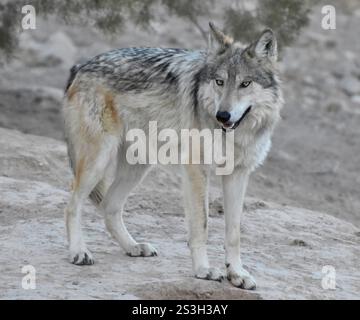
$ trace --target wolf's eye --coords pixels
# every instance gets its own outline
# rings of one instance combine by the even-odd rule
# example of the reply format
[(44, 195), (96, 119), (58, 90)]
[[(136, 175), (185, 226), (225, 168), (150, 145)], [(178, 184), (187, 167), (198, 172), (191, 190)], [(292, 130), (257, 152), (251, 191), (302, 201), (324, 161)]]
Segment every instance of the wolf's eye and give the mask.
[(252, 81), (245, 81), (241, 83), (240, 86), (241, 88), (245, 88), (249, 86), (250, 85)]
[(215, 81), (218, 86), (223, 86), (224, 85), (224, 81), (220, 79), (216, 79)]

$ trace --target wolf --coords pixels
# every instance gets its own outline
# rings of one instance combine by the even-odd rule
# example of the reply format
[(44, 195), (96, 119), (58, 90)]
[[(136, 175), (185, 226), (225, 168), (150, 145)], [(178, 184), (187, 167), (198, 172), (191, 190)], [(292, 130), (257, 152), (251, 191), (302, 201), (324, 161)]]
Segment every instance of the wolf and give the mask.
[[(276, 36), (272, 30), (266, 29), (248, 45), (236, 42), (210, 22), (209, 45), (205, 50), (192, 50), (172, 48), (125, 48), (113, 50), (99, 55), (86, 62), (73, 67), (65, 90), (63, 111), (65, 132), (70, 162), (74, 175), (71, 197), (65, 211), (66, 226), (71, 262), (76, 265), (92, 265), (94, 260), (84, 241), (81, 228), (81, 212), (84, 201), (89, 197), (104, 214), (107, 229), (127, 254), (132, 257), (148, 257), (158, 255), (156, 250), (150, 243), (138, 243), (129, 233), (123, 221), (122, 215), (128, 195), (141, 181), (152, 166), (148, 164), (129, 164), (125, 155), (129, 144), (124, 137), (131, 128), (147, 129), (150, 121), (157, 121), (159, 128), (185, 129), (222, 128), (224, 138), (229, 132), (234, 132), (234, 169), (231, 175), (222, 175), (225, 227), (225, 258), (226, 276), (234, 286), (245, 289), (256, 289), (255, 279), (243, 267), (240, 254), (240, 224), (245, 194), (250, 174), (263, 162), (270, 148), (272, 134), (278, 122), (283, 101), (279, 70), (277, 61), (278, 51)], [(225, 277), (221, 269), (210, 267), (206, 246), (208, 234), (208, 188), (211, 166), (190, 163), (181, 167), (183, 182), (185, 214), (188, 228), (188, 243), (191, 253), (194, 276), (201, 279), (220, 281)]]

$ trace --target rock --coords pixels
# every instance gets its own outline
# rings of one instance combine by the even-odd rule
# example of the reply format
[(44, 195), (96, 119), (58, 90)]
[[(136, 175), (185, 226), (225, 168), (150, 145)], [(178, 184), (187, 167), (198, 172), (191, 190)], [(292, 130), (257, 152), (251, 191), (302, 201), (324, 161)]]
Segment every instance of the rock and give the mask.
[(25, 87), (19, 86), (16, 88), (0, 89), (0, 107), (1, 111), (0, 122), (0, 127), (4, 127), (10, 129), (18, 129), (24, 132), (39, 135), (47, 136), (58, 139), (63, 139), (63, 123), (61, 111), (62, 99), (64, 94), (63, 90), (44, 86), (31, 86)]
[(334, 40), (326, 40), (325, 43), (326, 48), (330, 49), (334, 49), (337, 45), (337, 42)]
[(55, 67), (61, 65), (67, 69), (73, 65), (76, 57), (77, 49), (70, 38), (64, 32), (58, 31), (50, 36), (49, 41), (41, 42), (38, 41), (28, 33), (23, 33), (20, 38), (20, 44), (22, 60), (28, 67)]
[(304, 84), (311, 87), (312, 86), (314, 86), (315, 82), (313, 77), (311, 76), (305, 76), (302, 81)]
[(49, 38), (48, 42), (44, 51), (45, 56), (49, 59), (60, 59), (63, 63), (65, 67), (69, 67), (73, 65), (75, 60), (75, 56), (77, 51), (77, 49), (70, 38), (63, 32), (58, 31)]
[[(135, 299), (139, 298), (158, 299), (356, 299), (360, 290), (359, 274), (360, 256), (360, 230), (352, 224), (318, 212), (278, 205), (251, 198), (243, 215), (242, 258), (245, 266), (257, 280), (258, 288), (254, 293), (232, 287), (227, 281), (220, 283), (197, 280), (192, 277), (190, 254), (186, 244), (185, 219), (171, 208), (172, 204), (166, 201), (153, 202), (153, 198), (166, 199), (172, 192), (174, 199), (180, 198), (180, 187), (167, 172), (156, 168), (132, 197), (142, 203), (143, 209), (130, 203), (130, 215), (126, 210), (125, 219), (131, 233), (142, 241), (151, 241), (161, 253), (155, 258), (136, 259), (126, 256), (105, 230), (102, 215), (88, 202), (84, 208), (84, 229), (89, 246), (95, 256), (96, 264), (90, 267), (77, 267), (68, 263), (63, 216), (63, 210), (69, 198), (69, 185), (71, 176), (66, 157), (66, 149), (63, 142), (47, 138), (23, 134), (17, 131), (0, 129), (0, 238), (1, 244), (0, 267), (1, 276), (0, 289), (0, 299)], [(213, 265), (224, 269), (224, 255), (223, 242), (224, 218), (218, 214), (210, 216), (209, 253)], [(20, 284), (23, 276), (19, 270), (25, 264), (31, 264), (39, 275), (36, 290), (23, 290)], [(336, 290), (322, 289), (323, 267), (330, 265), (336, 269)], [(214, 208), (220, 207), (221, 201), (215, 197)], [(220, 186), (215, 184), (213, 193), (220, 192)], [(170, 184), (161, 184), (167, 180)]]
[(315, 31), (309, 31), (307, 35), (308, 39), (308, 41), (312, 42), (316, 44), (324, 44), (327, 40), (326, 34), (325, 36), (324, 33), (319, 33), (318, 31), (314, 32)]
[(347, 95), (351, 96), (356, 95), (360, 93), (360, 81), (354, 77), (352, 76), (345, 76), (339, 83), (340, 87)]
[(309, 247), (309, 244), (303, 240), (299, 239), (294, 239), (290, 244), (294, 246)]
[(23, 134), (18, 131), (0, 128), (0, 176), (4, 176), (23, 181), (29, 181), (28, 184), (34, 181), (41, 182), (45, 182), (51, 185), (67, 189), (71, 179), (71, 174), (67, 164), (66, 148), (64, 144), (56, 140), (44, 137)]
[(351, 97), (351, 101), (355, 103), (360, 104), (360, 95), (355, 95)]
[(326, 110), (327, 112), (336, 113), (340, 112), (343, 108), (341, 104), (341, 103), (333, 101), (334, 102), (329, 102), (326, 106)]
[(352, 62), (358, 58), (358, 55), (352, 51), (348, 50), (347, 51), (346, 49), (345, 54), (346, 59), (347, 59)]

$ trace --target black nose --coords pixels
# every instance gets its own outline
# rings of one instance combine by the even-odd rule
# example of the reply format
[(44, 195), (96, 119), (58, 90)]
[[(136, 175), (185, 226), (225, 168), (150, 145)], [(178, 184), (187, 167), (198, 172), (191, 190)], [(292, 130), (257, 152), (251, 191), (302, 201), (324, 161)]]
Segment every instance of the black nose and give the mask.
[(218, 111), (216, 115), (216, 119), (220, 122), (222, 123), (226, 123), (231, 117), (231, 114), (229, 112), (225, 111)]

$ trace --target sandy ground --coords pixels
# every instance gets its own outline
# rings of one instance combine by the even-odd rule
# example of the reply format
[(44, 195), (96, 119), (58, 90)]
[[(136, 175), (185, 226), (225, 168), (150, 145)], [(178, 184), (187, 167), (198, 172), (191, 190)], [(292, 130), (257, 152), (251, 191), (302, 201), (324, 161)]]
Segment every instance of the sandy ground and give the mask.
[[(139, 298), (162, 299), (360, 299), (360, 280), (358, 267), (360, 263), (360, 230), (351, 224), (324, 214), (247, 198), (242, 228), (242, 254), (244, 265), (257, 278), (258, 288), (255, 293), (235, 288), (226, 281), (219, 283), (193, 279), (192, 275), (190, 254), (186, 244), (186, 232), (180, 197), (179, 177), (175, 177), (160, 169), (154, 170), (130, 197), (126, 209), (125, 219), (130, 231), (138, 241), (150, 241), (159, 251), (159, 257), (143, 258), (133, 258), (126, 256), (106, 231), (101, 214), (89, 203), (85, 206), (84, 223), (89, 247), (96, 259), (96, 265), (81, 267), (68, 263), (63, 218), (63, 209), (69, 197), (67, 184), (71, 176), (66, 163), (66, 149), (64, 144), (52, 139), (26, 135), (15, 131), (0, 129), (0, 162), (1, 166), (0, 189), (0, 240), (1, 244), (0, 265), (0, 298), (23, 299), (131, 299)], [(213, 265), (224, 269), (224, 254), (223, 243), (224, 223), (219, 198), (220, 190), (215, 184), (211, 191), (211, 216), (209, 226), (209, 254)], [(24, 290), (21, 286), (22, 277), (21, 268), (25, 265), (33, 265), (36, 270), (36, 290)], [(336, 269), (336, 290), (324, 290), (322, 286), (323, 277), (322, 268), (329, 265)]]
[[(360, 25), (360, 4), (347, 0), (354, 6), (337, 11), (337, 30), (327, 31), (320, 28), (321, 16), (320, 7), (315, 7), (310, 23), (293, 46), (284, 52), (281, 63), (286, 102), (281, 123), (276, 131), (268, 161), (252, 176), (247, 197), (242, 236), (244, 263), (257, 279), (258, 291), (246, 292), (232, 287), (226, 282), (216, 284), (191, 278), (190, 258), (186, 243), (178, 175), (172, 176), (160, 169), (153, 171), (142, 186), (130, 197), (126, 214), (127, 223), (135, 238), (153, 243), (161, 254), (156, 258), (128, 258), (106, 233), (100, 214), (89, 204), (85, 210), (86, 233), (97, 263), (89, 268), (74, 267), (67, 262), (63, 218), (63, 209), (67, 200), (71, 177), (67, 163), (60, 112), (63, 89), (70, 68), (73, 63), (115, 47), (141, 46), (164, 46), (198, 48), (204, 43), (199, 32), (192, 26), (175, 19), (171, 23), (155, 24), (150, 34), (136, 28), (130, 28), (110, 39), (90, 29), (62, 25), (58, 22), (38, 20), (38, 30), (21, 34), (20, 47), (16, 57), (1, 70), (0, 85), (0, 127), (17, 130), (0, 129), (0, 298), (107, 298), (111, 299), (144, 298), (220, 298), (253, 299), (263, 298), (328, 299), (360, 298), (360, 230), (360, 126), (360, 43), (355, 41)], [(220, 191), (216, 181), (211, 190), (210, 253), (214, 266), (223, 267), (223, 222)], [(21, 288), (21, 266), (31, 264), (37, 269), (38, 289), (26, 291)], [(337, 273), (337, 287), (333, 292), (321, 288), (322, 267), (326, 265), (334, 266)], [(220, 25), (221, 18), (215, 12), (211, 18)]]

